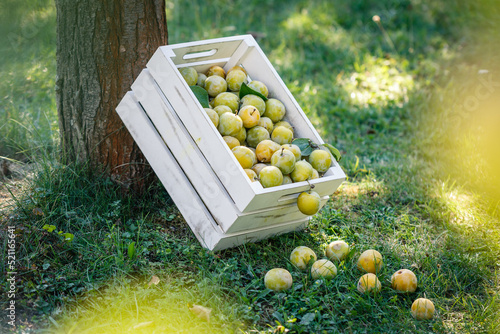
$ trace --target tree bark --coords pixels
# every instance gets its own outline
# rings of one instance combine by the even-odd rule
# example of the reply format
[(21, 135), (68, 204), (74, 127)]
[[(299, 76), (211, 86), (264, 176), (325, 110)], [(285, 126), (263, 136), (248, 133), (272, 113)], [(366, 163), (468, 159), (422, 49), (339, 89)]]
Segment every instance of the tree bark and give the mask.
[(167, 44), (167, 26), (164, 0), (56, 0), (57, 16), (57, 70), (56, 91), (62, 149), (66, 161), (88, 163), (94, 170), (104, 170), (115, 180), (128, 188), (140, 189), (154, 174), (132, 138), (115, 111), (117, 105), (158, 47)]

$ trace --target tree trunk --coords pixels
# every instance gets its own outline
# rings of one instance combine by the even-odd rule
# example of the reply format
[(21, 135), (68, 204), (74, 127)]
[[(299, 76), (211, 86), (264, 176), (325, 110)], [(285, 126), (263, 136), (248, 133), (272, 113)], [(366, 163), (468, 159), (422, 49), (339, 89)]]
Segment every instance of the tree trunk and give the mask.
[(104, 170), (115, 180), (128, 188), (139, 189), (154, 175), (142, 154), (115, 111), (117, 105), (158, 47), (167, 44), (167, 31), (165, 5), (165, 0), (56, 0), (57, 16), (57, 73), (56, 88), (59, 123), (64, 157), (69, 162), (79, 162), (88, 163), (94, 169)]

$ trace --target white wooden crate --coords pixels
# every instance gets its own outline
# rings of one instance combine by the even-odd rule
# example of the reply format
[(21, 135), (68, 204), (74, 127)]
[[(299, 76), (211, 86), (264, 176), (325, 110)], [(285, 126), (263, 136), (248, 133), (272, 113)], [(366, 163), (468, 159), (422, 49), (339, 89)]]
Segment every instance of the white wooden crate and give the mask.
[(309, 219), (297, 209), (296, 200), (299, 193), (309, 189), (312, 183), (322, 198), (322, 207), (345, 178), (343, 171), (336, 163), (319, 179), (264, 189), (259, 182), (251, 182), (187, 85), (177, 69), (183, 66), (191, 66), (201, 72), (216, 64), (228, 68), (241, 63), (255, 80), (260, 80), (268, 86), (270, 96), (278, 99), (284, 103), (287, 110), (286, 119), (295, 127), (295, 137), (306, 137), (319, 144), (324, 143), (251, 35), (246, 35), (160, 47), (148, 64), (148, 68), (141, 73), (132, 86), (132, 91), (127, 94), (116, 109), (140, 148), (202, 245), (210, 249), (223, 249), (251, 241), (259, 240), (273, 235), (303, 228)]
[[(193, 185), (160, 135), (140, 104), (136, 100), (133, 92), (128, 92), (122, 100), (116, 110), (120, 117), (152, 167), (202, 246), (211, 250), (219, 250), (264, 239), (275, 235), (298, 230), (304, 228), (309, 218), (302, 215), (299, 219), (286, 219), (279, 223), (275, 221), (271, 224), (257, 228), (249, 226), (246, 230), (237, 232), (229, 233), (224, 232), (213, 216), (210, 210), (201, 199)], [(261, 212), (245, 218), (249, 220), (266, 221), (270, 218)]]
[[(282, 101), (286, 108), (285, 120), (289, 121), (294, 127), (295, 137), (308, 138), (318, 144), (324, 143), (253, 37), (249, 35), (243, 35), (160, 47), (148, 63), (147, 67), (161, 93), (168, 102), (210, 166), (214, 171), (230, 198), (241, 212), (250, 212), (296, 202), (298, 194), (309, 189), (311, 184), (315, 186), (314, 190), (321, 196), (331, 196), (345, 179), (345, 174), (335, 161), (322, 178), (264, 189), (258, 182), (250, 181), (196, 98), (178, 70), (179, 67), (190, 66), (203, 73), (212, 65), (219, 65), (227, 70), (236, 65), (242, 65), (253, 79), (264, 82), (269, 90), (269, 96)], [(133, 90), (140, 102), (145, 103), (148, 98), (148, 89), (134, 84)], [(219, 196), (226, 196), (224, 192)]]

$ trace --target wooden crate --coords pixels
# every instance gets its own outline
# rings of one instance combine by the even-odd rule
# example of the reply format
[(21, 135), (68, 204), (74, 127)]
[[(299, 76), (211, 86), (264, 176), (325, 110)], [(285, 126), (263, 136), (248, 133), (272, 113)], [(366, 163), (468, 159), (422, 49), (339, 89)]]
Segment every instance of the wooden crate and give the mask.
[(177, 68), (190, 65), (202, 73), (215, 64), (227, 69), (235, 65), (243, 65), (253, 79), (263, 81), (267, 86), (271, 97), (277, 98), (284, 103), (287, 110), (285, 119), (295, 127), (295, 137), (306, 137), (319, 144), (324, 143), (251, 35), (246, 35), (160, 47), (132, 86), (132, 91), (127, 94), (118, 106), (117, 111), (134, 138), (202, 245), (210, 249), (221, 249), (304, 227), (309, 218), (301, 213), (296, 206), (296, 199), (299, 193), (308, 189), (314, 184), (314, 190), (320, 194), (323, 206), (345, 178), (343, 171), (335, 162), (322, 178), (270, 188), (263, 188), (259, 182), (251, 182), (180, 74)]
[[(288, 206), (283, 207), (283, 216), (287, 218), (278, 223), (273, 217), (265, 212), (258, 212), (251, 214), (241, 214), (240, 218), (222, 217), (214, 218), (212, 211), (220, 215), (222, 211), (208, 208), (197, 192), (192, 182), (181, 167), (162, 137), (158, 132), (141, 105), (137, 101), (133, 92), (128, 92), (116, 109), (124, 123), (157, 175), (202, 246), (211, 250), (219, 250), (264, 239), (272, 236), (305, 228), (309, 218), (302, 215), (297, 219), (293, 219), (286, 213)], [(224, 232), (217, 220), (231, 219), (240, 220), (249, 224), (246, 229), (238, 232)], [(258, 228), (252, 227), (251, 221), (255, 221), (261, 224)]]
[[(242, 65), (253, 79), (264, 82), (269, 90), (269, 96), (279, 99), (286, 107), (285, 120), (289, 121), (294, 127), (296, 137), (308, 138), (318, 144), (324, 143), (294, 98), (252, 36), (244, 35), (160, 47), (148, 63), (147, 67), (157, 86), (168, 101), (212, 168), (234, 202), (241, 212), (248, 212), (294, 202), (299, 193), (310, 188), (310, 184), (314, 184), (316, 192), (322, 196), (329, 196), (337, 189), (345, 178), (345, 174), (335, 161), (322, 178), (270, 188), (264, 188), (258, 183), (250, 182), (229, 148), (213, 125), (180, 73), (177, 69), (184, 66), (194, 67), (198, 72), (203, 72), (213, 65), (220, 65), (226, 70), (236, 65)], [(147, 98), (146, 89), (136, 85), (132, 87), (141, 104)]]

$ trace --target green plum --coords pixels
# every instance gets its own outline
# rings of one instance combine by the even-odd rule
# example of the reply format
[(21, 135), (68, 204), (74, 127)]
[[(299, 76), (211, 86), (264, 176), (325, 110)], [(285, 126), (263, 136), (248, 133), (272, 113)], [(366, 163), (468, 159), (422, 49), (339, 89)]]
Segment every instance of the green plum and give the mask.
[(254, 170), (250, 169), (244, 169), (244, 170), (246, 174), (249, 178), (252, 181), (250, 182), (254, 182), (258, 180), (258, 177)]
[(290, 174), (294, 169), (295, 167), (295, 155), (290, 151), (283, 148), (280, 149), (274, 153), (271, 159), (271, 164), (274, 166), (278, 167), (284, 175)]
[(255, 80), (254, 80), (249, 83), (248, 82), (248, 87), (249, 87), (255, 91), (260, 93), (267, 98), (269, 93), (267, 86), (263, 83), (259, 81)]
[(237, 92), (240, 90), (242, 83), (246, 82), (247, 77), (246, 73), (241, 70), (234, 70), (226, 74), (226, 81), (228, 85), (229, 90), (234, 91), (232, 92)]
[(246, 128), (242, 126), (240, 131), (236, 134), (235, 133), (234, 137), (239, 140), (241, 146), (246, 146), (246, 140), (247, 132)]
[(206, 78), (205, 83), (205, 88), (208, 92), (209, 96), (214, 97), (221, 93), (226, 92), (227, 88), (227, 84), (224, 78), (221, 77), (216, 75), (213, 75)]
[(259, 121), (260, 117), (260, 113), (259, 113), (258, 109), (253, 106), (249, 105), (246, 105), (241, 108), (238, 113), (243, 122), (243, 126), (246, 128), (251, 128), (257, 125)]
[(205, 111), (209, 117), (216, 128), (218, 127), (219, 121), (219, 117), (216, 111), (210, 108), (204, 108)]
[(241, 100), (241, 107), (245, 106), (246, 105), (251, 105), (256, 107), (259, 111), (261, 116), (265, 116), (264, 115), (266, 111), (266, 104), (262, 98), (256, 95), (250, 94), (244, 96)]
[(319, 149), (315, 149), (309, 156), (309, 162), (312, 166), (315, 169), (319, 172), (323, 173), (327, 171), (330, 167), (332, 163), (332, 159), (330, 153), (324, 150)]
[(263, 163), (257, 163), (251, 168), (258, 176), (260, 172), (260, 171), (264, 168), (270, 165)]
[(254, 152), (247, 147), (241, 146), (236, 146), (231, 150), (243, 169), (250, 169), (255, 163), (256, 165), (257, 160)]
[(258, 161), (263, 162), (270, 162), (272, 157), (275, 152), (279, 150), (281, 146), (277, 143), (271, 140), (268, 139), (260, 141), (256, 147), (256, 153)]
[(213, 109), (215, 110), (219, 117), (219, 119), (222, 114), (227, 112), (232, 113), (234, 113), (233, 112), (230, 107), (229, 107), (225, 105), (218, 105), (220, 106), (215, 106)]
[(236, 95), (230, 92), (222, 92), (216, 96), (213, 101), (213, 106), (216, 107), (222, 105), (228, 106), (234, 112), (238, 111), (239, 103), (239, 97)]
[(218, 76), (224, 78), (225, 78), (225, 72), (223, 68), (217, 65), (214, 65), (209, 68), (206, 74), (208, 76), (206, 77), (215, 76), (213, 75)]
[(292, 178), (293, 182), (298, 182), (305, 181), (311, 178), (313, 172), (313, 168), (308, 162), (304, 160), (301, 160), (297, 162), (296, 161), (294, 170), (290, 173), (290, 177)]
[(283, 177), (283, 181), (282, 183), (283, 185), (288, 184), (294, 183), (293, 182), (293, 181), (289, 175), (284, 175)]
[(223, 136), (223, 139), (232, 151), (233, 147), (240, 146), (240, 142), (235, 137), (229, 136)]
[(196, 70), (194, 68), (190, 67), (182, 67), (184, 68), (180, 68), (179, 71), (184, 79), (190, 87), (191, 86), (196, 85), (198, 78), (198, 74)]
[(283, 175), (279, 168), (278, 168), (274, 166), (266, 166), (260, 171), (259, 176), (260, 181), (263, 187), (265, 188), (282, 185), (283, 180)]
[(243, 123), (240, 117), (232, 113), (227, 112), (222, 114), (219, 118), (219, 122), (218, 129), (222, 136), (233, 136), (237, 138), (236, 134), (237, 135), (240, 131), (243, 126)]
[(286, 148), (285, 149), (289, 150), (295, 155), (296, 161), (302, 160), (301, 159), (302, 157), (301, 153), (301, 149), (297, 145), (293, 144), (284, 144), (280, 147)]
[(206, 75), (202, 73), (198, 73), (198, 77), (196, 85), (201, 86), (199, 87), (205, 88), (205, 81), (207, 78), (207, 76)]
[(274, 123), (274, 128), (275, 128), (279, 126), (283, 126), (287, 128), (294, 133), (294, 130), (290, 123), (286, 121), (280, 121), (275, 124)]
[(246, 140), (248, 146), (255, 148), (262, 141), (270, 138), (269, 132), (264, 128), (260, 126), (255, 126), (247, 131), (247, 135)]
[(266, 117), (260, 117), (258, 124), (258, 125), (264, 127), (267, 131), (268, 129), (269, 134), (271, 134), (273, 129), (274, 129), (274, 125), (270, 118)]
[(279, 126), (275, 128), (274, 129), (271, 135), (271, 139), (281, 145), (285, 144), (289, 144), (292, 142), (293, 138), (293, 132), (291, 131), (287, 128), (283, 126)]
[(286, 113), (286, 110), (284, 104), (280, 101), (276, 99), (272, 98), (266, 101), (266, 112), (265, 116), (270, 118), (274, 123), (281, 121), (284, 117)]

